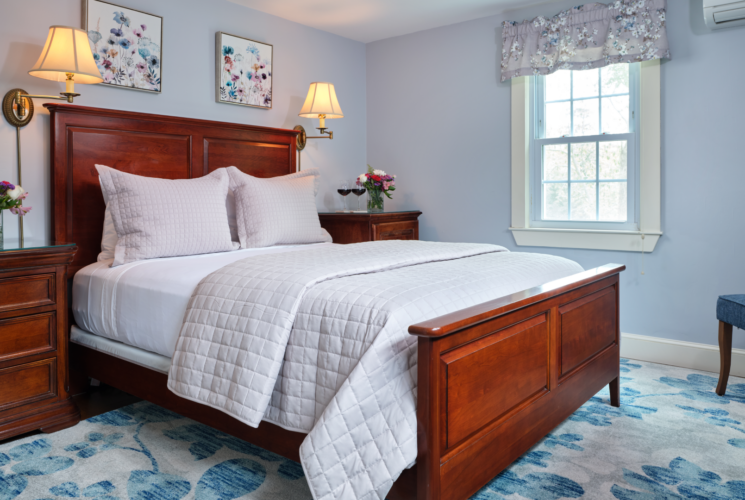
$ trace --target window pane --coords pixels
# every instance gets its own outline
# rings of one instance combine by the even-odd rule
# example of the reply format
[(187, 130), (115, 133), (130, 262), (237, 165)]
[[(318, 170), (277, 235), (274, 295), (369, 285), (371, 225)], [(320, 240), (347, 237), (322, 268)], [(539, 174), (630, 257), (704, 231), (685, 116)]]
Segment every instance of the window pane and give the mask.
[(560, 103), (546, 104), (545, 112), (546, 128), (545, 126), (546, 138), (552, 138), (571, 135), (571, 129), (570, 102), (562, 102)]
[(549, 184), (544, 184), (544, 199), (543, 220), (567, 220), (568, 216), (568, 187), (567, 183), (551, 183)]
[(625, 133), (629, 133), (629, 96), (617, 96), (602, 99), (602, 132), (608, 134)]
[(571, 96), (570, 92), (571, 82), (571, 71), (561, 70), (545, 77), (545, 83), (546, 101), (568, 100)]
[(599, 178), (607, 180), (616, 179), (627, 179), (627, 141), (614, 141), (612, 142), (601, 142), (599, 146)]
[(600, 190), (599, 194), (600, 200), (599, 214), (600, 220), (609, 221), (627, 221), (627, 182), (610, 182), (608, 183), (600, 183)]
[(561, 145), (548, 145), (543, 147), (543, 180), (568, 180), (568, 145), (565, 144)]
[(598, 69), (591, 70), (573, 71), (573, 99), (588, 97), (594, 97), (599, 95), (599, 80)]
[(574, 101), (574, 136), (591, 135), (595, 135), (599, 134), (599, 116), (598, 99), (585, 99), (587, 100)]
[(596, 180), (596, 143), (571, 144), (571, 180)]
[(629, 93), (629, 64), (612, 64), (601, 69), (601, 75), (602, 95), (608, 95)]
[(546, 142), (565, 142), (556, 138), (568, 137), (565, 144), (542, 144), (540, 172), (542, 207), (542, 220), (553, 221), (548, 227), (562, 227), (559, 221), (577, 221), (632, 222), (637, 209), (628, 202), (637, 186), (627, 184), (636, 174), (629, 170), (630, 151), (636, 148), (630, 129), (635, 128), (631, 118), (632, 105), (638, 104), (636, 94), (638, 83), (636, 70), (628, 64), (615, 64), (600, 69), (567, 71), (561, 70), (541, 78), (543, 92), (535, 95), (543, 121), (540, 139), (554, 139)]
[(571, 220), (596, 220), (596, 183), (571, 183)]

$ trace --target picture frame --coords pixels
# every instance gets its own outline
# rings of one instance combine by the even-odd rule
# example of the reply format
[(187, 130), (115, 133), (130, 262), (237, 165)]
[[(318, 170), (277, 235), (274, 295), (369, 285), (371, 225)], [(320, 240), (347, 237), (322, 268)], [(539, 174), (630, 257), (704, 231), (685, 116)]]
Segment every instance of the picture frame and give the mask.
[(100, 85), (152, 93), (162, 93), (163, 55), (163, 17), (101, 0), (83, 0), (83, 29), (87, 32), (91, 49), (104, 81)]
[(216, 79), (215, 88), (216, 102), (271, 110), (273, 101), (273, 45), (243, 37), (222, 32), (217, 32), (215, 46)]

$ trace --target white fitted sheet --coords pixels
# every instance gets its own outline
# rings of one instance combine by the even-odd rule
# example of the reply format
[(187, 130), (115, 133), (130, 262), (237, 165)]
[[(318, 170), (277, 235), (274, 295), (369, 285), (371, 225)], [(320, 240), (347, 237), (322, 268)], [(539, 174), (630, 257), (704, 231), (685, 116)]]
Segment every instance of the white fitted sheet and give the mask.
[(80, 270), (73, 279), (72, 308), (78, 329), (170, 358), (172, 358), (188, 302), (195, 288), (203, 278), (228, 264), (256, 255), (296, 251), (323, 244), (280, 246), (257, 249), (243, 249), (229, 252), (138, 261), (113, 268), (109, 267), (111, 260), (94, 263)]

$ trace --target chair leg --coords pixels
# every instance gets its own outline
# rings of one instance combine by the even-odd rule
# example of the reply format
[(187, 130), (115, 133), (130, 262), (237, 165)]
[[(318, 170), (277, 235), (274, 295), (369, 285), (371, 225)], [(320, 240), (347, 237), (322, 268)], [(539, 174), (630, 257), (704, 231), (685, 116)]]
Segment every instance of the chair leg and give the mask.
[(732, 344), (732, 334), (733, 326), (720, 320), (719, 327), (720, 368), (720, 376), (717, 388), (716, 389), (716, 393), (721, 396), (725, 394), (729, 376), (731, 364)]
[(611, 406), (616, 407), (620, 407), (620, 377), (617, 378), (610, 382), (609, 387), (610, 394)]

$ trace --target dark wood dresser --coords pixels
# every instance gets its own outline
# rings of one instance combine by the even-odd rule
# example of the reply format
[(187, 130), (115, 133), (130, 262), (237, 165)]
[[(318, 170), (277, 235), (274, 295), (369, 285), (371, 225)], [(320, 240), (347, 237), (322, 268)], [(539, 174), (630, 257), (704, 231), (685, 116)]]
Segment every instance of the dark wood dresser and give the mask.
[(24, 249), (15, 248), (7, 240), (0, 250), (0, 440), (38, 429), (48, 433), (74, 425), (80, 420), (79, 413), (68, 392), (68, 338), (66, 329), (68, 309), (67, 294), (67, 267), (78, 248), (74, 244), (54, 246), (33, 246), (34, 242), (27, 242)]
[(332, 236), (334, 243), (340, 243), (344, 244), (385, 240), (419, 240), (419, 227), (418, 218), (422, 212), (418, 211), (402, 211), (400, 212), (366, 213), (319, 213), (321, 226), (327, 230)]

